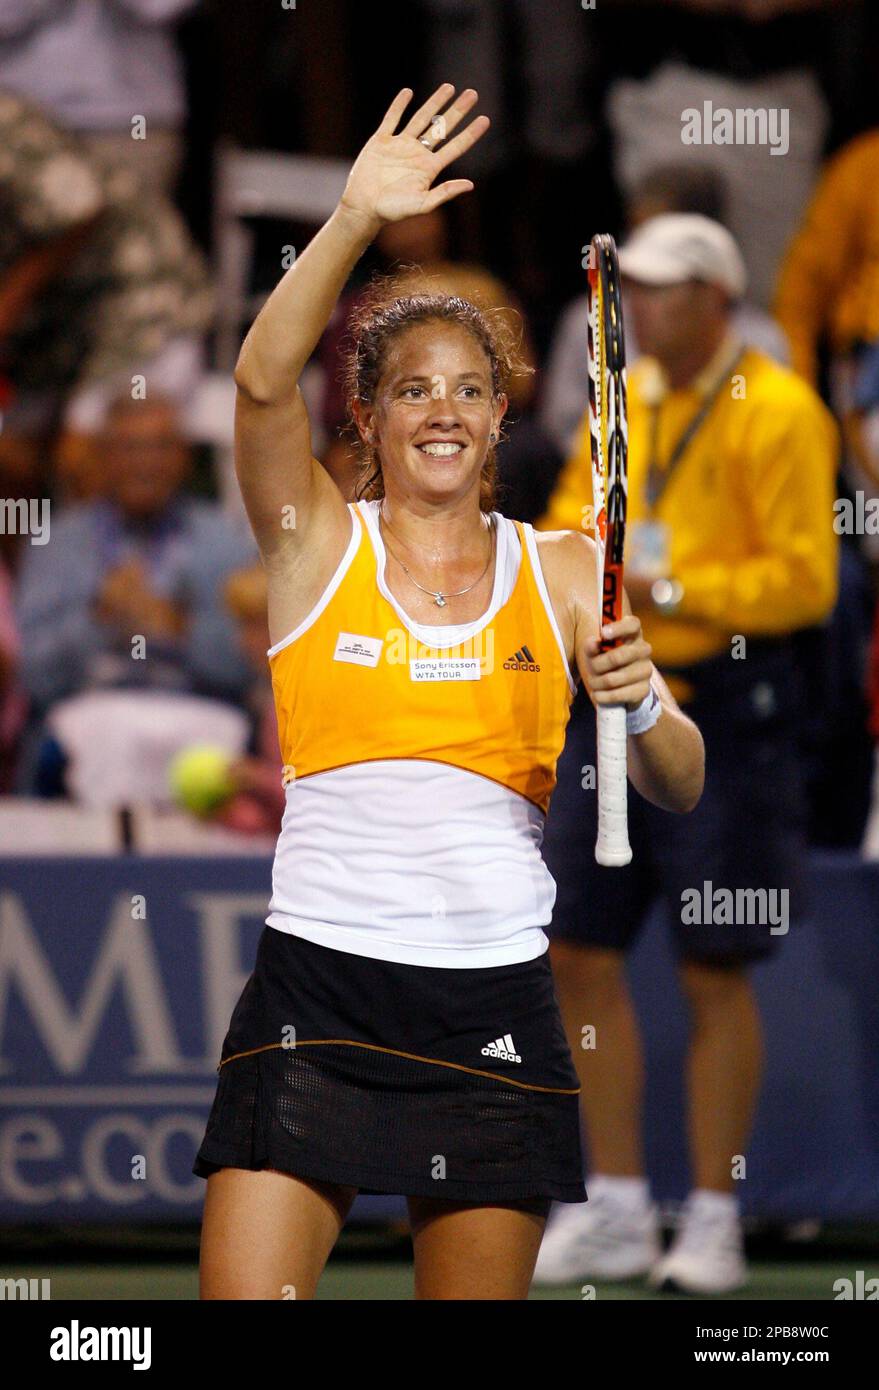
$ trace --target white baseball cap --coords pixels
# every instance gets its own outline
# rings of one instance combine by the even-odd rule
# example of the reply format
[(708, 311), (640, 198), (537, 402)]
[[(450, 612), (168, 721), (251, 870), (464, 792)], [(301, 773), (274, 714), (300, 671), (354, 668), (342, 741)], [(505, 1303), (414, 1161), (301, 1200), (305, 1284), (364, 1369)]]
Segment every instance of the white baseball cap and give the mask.
[(623, 275), (647, 285), (663, 286), (698, 280), (721, 286), (734, 300), (742, 297), (747, 283), (747, 274), (743, 258), (731, 233), (719, 223), (700, 214), (669, 213), (655, 216), (639, 226), (620, 249), (619, 264)]

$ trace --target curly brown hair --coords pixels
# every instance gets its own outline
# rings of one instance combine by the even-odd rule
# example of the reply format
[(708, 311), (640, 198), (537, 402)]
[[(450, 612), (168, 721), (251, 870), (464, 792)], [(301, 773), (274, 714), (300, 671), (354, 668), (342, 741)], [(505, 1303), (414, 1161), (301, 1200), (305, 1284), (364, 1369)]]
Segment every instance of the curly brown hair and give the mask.
[[(468, 331), (487, 356), (490, 365), (492, 398), (496, 400), (507, 393), (510, 381), (516, 374), (531, 370), (518, 358), (517, 345), (508, 325), (498, 311), (483, 308), (473, 301), (445, 293), (394, 293), (401, 276), (377, 278), (359, 301), (348, 321), (348, 344), (343, 351), (344, 383), (348, 420), (345, 430), (354, 443), (358, 454), (358, 476), (354, 495), (369, 501), (385, 497), (381, 462), (377, 451), (364, 442), (357, 431), (353, 409), (355, 402), (373, 404), (392, 342), (402, 333), (416, 325), (431, 322), (456, 324)], [(496, 450), (492, 445), (483, 464), (480, 482), (480, 509), (488, 513), (495, 507), (497, 480)]]

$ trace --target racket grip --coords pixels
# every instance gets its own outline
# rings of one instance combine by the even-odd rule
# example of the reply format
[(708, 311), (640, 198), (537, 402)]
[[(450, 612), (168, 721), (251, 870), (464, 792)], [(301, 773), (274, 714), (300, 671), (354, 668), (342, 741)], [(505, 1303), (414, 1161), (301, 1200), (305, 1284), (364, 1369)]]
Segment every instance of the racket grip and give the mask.
[(597, 713), (598, 779), (598, 832), (595, 853), (596, 861), (603, 866), (624, 866), (632, 860), (632, 853), (628, 837), (627, 814), (627, 730), (625, 705), (598, 706)]

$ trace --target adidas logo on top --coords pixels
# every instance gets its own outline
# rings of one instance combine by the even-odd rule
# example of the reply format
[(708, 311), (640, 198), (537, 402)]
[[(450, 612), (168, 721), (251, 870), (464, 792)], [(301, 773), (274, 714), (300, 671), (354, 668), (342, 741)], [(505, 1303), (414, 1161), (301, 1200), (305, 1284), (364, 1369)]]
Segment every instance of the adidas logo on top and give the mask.
[(528, 647), (524, 645), (503, 663), (503, 669), (533, 672), (539, 672), (541, 668), (536, 662)]
[(509, 1033), (497, 1039), (482, 1048), (482, 1055), (499, 1059), (521, 1063), (522, 1059), (516, 1052), (514, 1043)]

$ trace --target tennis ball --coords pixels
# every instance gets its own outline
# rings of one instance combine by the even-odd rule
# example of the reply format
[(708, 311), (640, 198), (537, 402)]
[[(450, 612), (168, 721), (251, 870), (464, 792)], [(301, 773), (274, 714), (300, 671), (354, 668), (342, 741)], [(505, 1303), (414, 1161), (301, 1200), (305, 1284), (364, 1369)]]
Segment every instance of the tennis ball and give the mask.
[(206, 816), (220, 807), (234, 794), (235, 786), (230, 774), (231, 756), (221, 747), (206, 744), (188, 746), (174, 758), (169, 769), (169, 781), (172, 792), (179, 804), (197, 816)]

